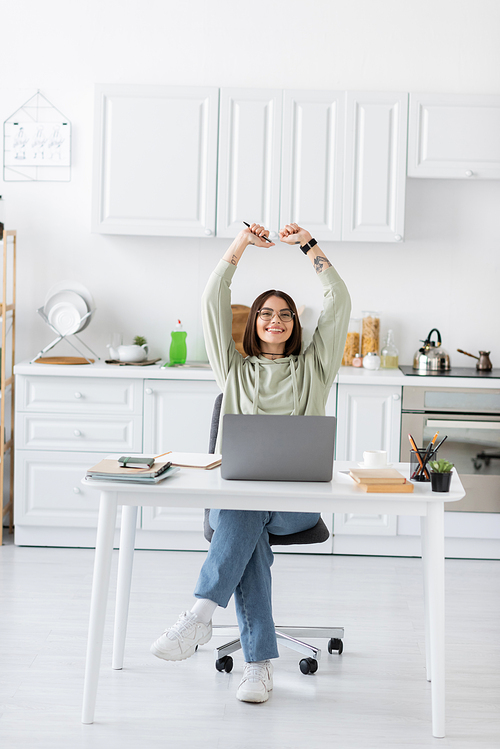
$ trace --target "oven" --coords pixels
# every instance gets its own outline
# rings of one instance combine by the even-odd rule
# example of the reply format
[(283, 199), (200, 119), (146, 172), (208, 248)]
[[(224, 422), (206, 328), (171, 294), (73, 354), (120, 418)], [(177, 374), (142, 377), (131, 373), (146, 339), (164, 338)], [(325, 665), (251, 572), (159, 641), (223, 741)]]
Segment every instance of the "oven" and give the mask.
[(467, 494), (461, 501), (445, 504), (446, 511), (500, 513), (500, 389), (450, 388), (417, 387), (403, 386), (401, 461), (408, 462), (410, 448), (408, 434), (412, 435), (418, 446), (426, 446), (438, 430), (440, 441), (446, 434), (447, 440), (440, 449), (437, 457), (447, 459), (455, 465)]

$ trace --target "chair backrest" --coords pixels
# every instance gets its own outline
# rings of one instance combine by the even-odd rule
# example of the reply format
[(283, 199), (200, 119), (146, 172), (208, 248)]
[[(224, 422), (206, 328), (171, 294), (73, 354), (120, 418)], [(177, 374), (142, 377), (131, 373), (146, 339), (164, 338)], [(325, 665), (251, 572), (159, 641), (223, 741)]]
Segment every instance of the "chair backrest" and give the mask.
[[(292, 534), (286, 535), (279, 535), (269, 534), (269, 542), (271, 546), (276, 545), (311, 544), (325, 542), (329, 537), (329, 530), (321, 517), (317, 524), (309, 529)], [(212, 415), (209, 442), (209, 453), (214, 454), (218, 432), (223, 394), (221, 393), (215, 399)], [(205, 509), (204, 518), (204, 536), (206, 540), (210, 542), (214, 532), (209, 523), (209, 509)]]

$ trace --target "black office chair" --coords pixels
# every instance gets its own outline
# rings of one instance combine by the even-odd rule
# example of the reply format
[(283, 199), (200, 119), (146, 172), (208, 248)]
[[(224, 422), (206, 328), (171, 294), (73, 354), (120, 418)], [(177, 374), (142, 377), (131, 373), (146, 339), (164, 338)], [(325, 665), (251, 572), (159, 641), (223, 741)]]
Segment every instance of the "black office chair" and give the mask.
[[(343, 651), (344, 627), (307, 627), (275, 626), (278, 642), (306, 656), (300, 660), (299, 665), (302, 674), (312, 674), (316, 672), (321, 654), (321, 650), (296, 638), (299, 637), (321, 638), (328, 637), (328, 651), (331, 655), (335, 650), (340, 655)], [(271, 546), (278, 545), (308, 544), (321, 543), (329, 539), (329, 531), (321, 517), (315, 526), (307, 530), (287, 535), (279, 535), (269, 534), (269, 542)], [(241, 644), (239, 638), (215, 649), (216, 665), (217, 670), (229, 673), (233, 667), (233, 660), (230, 654), (241, 648)], [(216, 397), (212, 416), (209, 445), (209, 453), (214, 453), (218, 432), (222, 399), (222, 393)], [(204, 518), (204, 536), (209, 543), (214, 532), (209, 523), (209, 509), (205, 509)], [(225, 628), (229, 625), (214, 625), (214, 629)]]

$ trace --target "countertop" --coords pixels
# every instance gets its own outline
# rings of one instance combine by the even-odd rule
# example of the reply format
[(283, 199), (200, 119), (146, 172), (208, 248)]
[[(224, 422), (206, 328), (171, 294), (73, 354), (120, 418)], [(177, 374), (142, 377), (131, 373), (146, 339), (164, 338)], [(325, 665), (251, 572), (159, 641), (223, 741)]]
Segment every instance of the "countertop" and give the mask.
[[(98, 377), (176, 380), (215, 380), (214, 375), (208, 364), (194, 363), (188, 365), (162, 368), (161, 363), (147, 366), (122, 366), (107, 364), (101, 361), (86, 365), (60, 365), (31, 363), (27, 361), (15, 364), (14, 371), (16, 375), (39, 375), (74, 377)], [(500, 389), (500, 379), (492, 379), (463, 377), (426, 377), (406, 376), (398, 369), (383, 369), (372, 371), (363, 368), (341, 367), (334, 382), (341, 384), (430, 387), (489, 389)]]

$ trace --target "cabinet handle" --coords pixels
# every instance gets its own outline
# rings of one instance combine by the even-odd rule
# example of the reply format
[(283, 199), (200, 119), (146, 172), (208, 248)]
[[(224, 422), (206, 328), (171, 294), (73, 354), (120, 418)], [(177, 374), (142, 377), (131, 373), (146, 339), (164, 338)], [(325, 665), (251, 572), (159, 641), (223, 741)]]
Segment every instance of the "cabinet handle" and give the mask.
[(76, 494), (80, 494), (81, 492), (80, 488), (78, 487), (74, 487), (73, 489), (73, 493)]
[(468, 177), (472, 177), (474, 173), (472, 172), (474, 171), (468, 170), (465, 172), (465, 176)]
[(80, 430), (76, 429), (74, 431), (74, 435), (77, 437), (81, 436), (82, 434)]
[(154, 392), (153, 391), (152, 389), (148, 387), (148, 388), (145, 389), (145, 393), (149, 395), (150, 395)]
[(212, 230), (207, 228), (206, 230), (205, 228), (205, 235), (207, 236), (211, 236), (212, 234)]
[(392, 396), (393, 400), (396, 401), (400, 400), (400, 395), (396, 393), (395, 392)]
[(74, 393), (74, 397), (77, 399), (78, 399), (82, 398), (82, 394), (78, 391)]
[(402, 235), (398, 234), (396, 234), (394, 238), (396, 242), (397, 241), (402, 241)]

